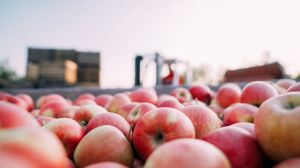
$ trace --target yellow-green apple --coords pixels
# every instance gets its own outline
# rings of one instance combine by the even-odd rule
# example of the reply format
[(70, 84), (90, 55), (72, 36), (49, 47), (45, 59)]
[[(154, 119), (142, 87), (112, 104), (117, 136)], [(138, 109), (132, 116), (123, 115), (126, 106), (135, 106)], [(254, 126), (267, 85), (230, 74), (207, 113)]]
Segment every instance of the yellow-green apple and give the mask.
[(296, 83), (296, 81), (292, 79), (280, 79), (278, 80), (277, 80), (275, 84), (280, 87), (286, 90), (294, 84)]
[(222, 116), (223, 120), (223, 122), (225, 126), (240, 122), (248, 122), (253, 123), (255, 119), (258, 108), (255, 106), (250, 104), (244, 103), (236, 103), (232, 105), (223, 110)]
[(106, 113), (102, 113), (95, 116), (91, 119), (86, 128), (85, 133), (86, 134), (92, 130), (98, 127), (105, 125), (110, 125), (115, 127), (121, 131), (126, 137), (128, 137), (131, 130), (131, 128), (129, 124), (124, 118), (117, 114), (108, 112)]
[(132, 102), (130, 103), (129, 103), (121, 107), (119, 111), (116, 113), (118, 114), (124, 118), (126, 119), (126, 117), (131, 110), (140, 104), (141, 103), (136, 102)]
[(22, 94), (18, 94), (17, 97), (21, 98), (27, 105), (27, 111), (32, 111), (34, 107), (34, 102), (31, 96), (27, 94), (23, 93)]
[(217, 148), (210, 144), (206, 142), (201, 140), (191, 139), (178, 139), (166, 143), (161, 146), (150, 155), (145, 164), (144, 168), (174, 168), (196, 168), (194, 167), (201, 168), (229, 168), (231, 167), (229, 162), (225, 155)]
[(77, 110), (75, 112), (73, 116), (73, 119), (76, 121), (84, 128), (88, 125), (89, 121), (95, 116), (102, 113), (106, 113), (108, 111), (102, 107), (97, 105), (93, 105), (89, 104), (91, 105), (86, 105), (82, 106)]
[(244, 129), (250, 133), (253, 137), (256, 137), (255, 132), (255, 127), (253, 123), (245, 122), (240, 122), (236, 123), (229, 126), (232, 126), (238, 127)]
[(184, 138), (195, 138), (195, 130), (193, 125), (189, 118), (182, 112), (172, 108), (158, 108), (150, 111), (143, 116), (137, 123), (134, 129), (133, 134), (133, 143), (135, 148), (141, 159), (146, 160), (151, 153), (158, 147), (164, 143), (175, 139)]
[(52, 101), (61, 101), (63, 102), (67, 100), (62, 96), (58, 94), (49, 94), (47, 95), (46, 95), (39, 97), (36, 103), (36, 107), (39, 108), (45, 104), (46, 104)]
[(85, 168), (128, 168), (128, 167), (119, 163), (113, 162), (101, 162), (97, 163), (84, 167)]
[(75, 162), (78, 167), (82, 167), (90, 165), (95, 163), (107, 161), (120, 163), (129, 167), (133, 166), (134, 157), (132, 148), (126, 137), (124, 135), (120, 130), (112, 126), (108, 125), (104, 125), (94, 129), (84, 136), (77, 146), (75, 150), (74, 157)]
[(213, 97), (213, 92), (207, 85), (201, 84), (197, 84), (199, 85), (194, 85), (189, 88), (189, 90), (194, 100), (195, 99), (196, 99), (203, 102), (207, 104), (207, 105), (210, 104), (211, 101)]
[(51, 101), (51, 102), (44, 104), (41, 106), (39, 114), (40, 115), (51, 117), (52, 117), (56, 118), (59, 114), (60, 113), (64, 112), (70, 105), (65, 101)]
[(148, 102), (144, 103), (141, 103), (139, 104), (130, 111), (126, 117), (126, 120), (130, 123), (128, 124), (133, 124), (133, 127), (139, 119), (149, 111), (156, 108), (156, 106), (150, 103), (146, 103)]
[(286, 160), (283, 161), (274, 166), (274, 168), (299, 168), (300, 164), (300, 157), (296, 157), (298, 158), (293, 158)]
[(157, 102), (158, 98), (156, 91), (152, 88), (140, 88), (135, 90), (130, 93), (129, 92), (129, 96), (132, 102), (146, 102), (154, 104)]
[(259, 110), (256, 115), (255, 124), (255, 128), (256, 136), (259, 142), (263, 149), (270, 158), (277, 161), (280, 161), (294, 157), (300, 157), (300, 147), (299, 143), (300, 135), (300, 121), (300, 92), (292, 92), (290, 93), (286, 93), (270, 99), (265, 102), (260, 106)]
[(174, 99), (167, 99), (161, 100), (157, 103), (157, 107), (166, 107), (173, 108), (179, 110), (180, 110), (184, 107), (183, 104), (181, 104), (176, 98)]
[(73, 154), (76, 147), (84, 135), (82, 127), (75, 121), (73, 119), (67, 118), (60, 118), (49, 122), (43, 127), (54, 133), (60, 140), (63, 144), (67, 152), (69, 158), (73, 159)]
[(242, 90), (240, 101), (242, 103), (246, 103), (251, 104), (256, 106), (260, 106), (264, 101), (270, 98), (278, 95), (278, 93), (276, 89), (270, 84), (266, 82), (259, 81), (255, 81), (247, 84)]
[(39, 116), (34, 116), (37, 121), (41, 127), (42, 126), (43, 126), (49, 122), (55, 120), (56, 118), (45, 116), (41, 116), (37, 115)]
[(230, 161), (233, 168), (258, 168), (263, 167), (262, 156), (260, 149), (256, 140), (249, 132), (241, 128), (233, 126), (228, 126), (224, 127), (218, 129), (211, 133), (203, 137), (203, 141), (204, 140), (212, 144), (218, 148), (227, 156)]
[(89, 93), (84, 93), (82, 94), (75, 99), (74, 104), (75, 105), (81, 106), (80, 105), (82, 100), (90, 100), (94, 101), (95, 100), (95, 96), (93, 94)]
[(102, 94), (98, 95), (95, 99), (96, 104), (101, 105), (99, 106), (105, 107), (109, 101), (111, 101), (113, 98), (113, 96), (108, 94)]
[(182, 87), (178, 87), (178, 88), (173, 89), (170, 94), (171, 95), (175, 97), (180, 103), (188, 102), (192, 100), (192, 96), (188, 89)]
[(20, 107), (10, 103), (4, 101), (0, 101), (0, 129), (6, 128), (23, 127), (39, 127), (39, 125), (38, 123), (31, 114), (30, 114), (24, 109), (20, 108)]
[(200, 139), (205, 135), (215, 130), (216, 129), (221, 127), (222, 123), (222, 122), (214, 112), (207, 107), (202, 105), (191, 105), (189, 106), (185, 106), (182, 110), (182, 112), (188, 116), (188, 117), (192, 122), (194, 126), (197, 140), (198, 139)]
[(27, 161), (31, 163), (37, 167), (49, 168), (60, 167), (67, 167), (67, 163), (66, 154), (62, 144), (56, 136), (50, 132), (41, 128), (19, 128), (15, 129), (8, 129), (0, 130), (0, 146), (1, 152), (13, 155), (17, 158), (20, 158)]
[(225, 108), (231, 105), (232, 104), (236, 103), (240, 101), (241, 92), (241, 88), (236, 84), (232, 83), (228, 83), (223, 85), (217, 90), (216, 95), (216, 100), (219, 105), (224, 108)]
[(298, 82), (294, 84), (286, 90), (288, 91), (286, 92), (300, 92), (300, 82)]
[(131, 103), (131, 102), (130, 98), (125, 94), (123, 93), (119, 93), (115, 95), (111, 101), (109, 101), (105, 107), (108, 112), (112, 112), (117, 113), (122, 107), (123, 106), (127, 104)]
[(58, 113), (56, 117), (59, 118), (73, 118), (76, 111), (78, 111), (80, 108), (80, 106), (72, 105), (67, 107), (65, 107), (67, 108), (63, 111), (59, 113)]

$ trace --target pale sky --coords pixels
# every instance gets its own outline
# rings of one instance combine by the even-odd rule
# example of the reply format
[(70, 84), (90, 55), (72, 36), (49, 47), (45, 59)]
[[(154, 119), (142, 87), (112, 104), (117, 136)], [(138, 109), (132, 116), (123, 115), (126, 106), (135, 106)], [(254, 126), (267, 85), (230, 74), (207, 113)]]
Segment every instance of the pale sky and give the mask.
[(9, 58), (9, 66), (15, 70), (19, 75), (24, 76), (26, 68), (27, 48), (32, 47), (72, 49), (87, 51), (101, 51), (101, 83), (104, 88), (119, 87), (132, 87), (134, 82), (134, 58), (137, 53), (149, 54), (157, 51), (170, 58), (176, 58), (189, 61), (192, 66), (209, 65), (215, 73), (220, 67), (232, 69), (253, 65), (262, 64), (262, 55), (267, 49), (271, 54), (271, 60), (277, 60), (285, 66), (288, 73), (295, 76), (300, 73), (300, 0), (294, 0), (88, 0), (84, 1), (68, 0), (38, 0), (0, 0), (0, 59)]

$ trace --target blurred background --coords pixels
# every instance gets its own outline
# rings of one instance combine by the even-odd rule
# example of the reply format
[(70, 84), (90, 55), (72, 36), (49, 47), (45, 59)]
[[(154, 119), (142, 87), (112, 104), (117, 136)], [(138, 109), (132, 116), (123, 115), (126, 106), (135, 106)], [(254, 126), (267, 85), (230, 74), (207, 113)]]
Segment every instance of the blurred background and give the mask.
[(300, 57), (300, 1), (296, 0), (155, 0), (148, 1), (144, 0), (125, 1), (121, 0), (98, 0), (78, 1), (64, 0), (40, 1), (0, 0), (0, 88), (7, 88), (75, 87), (128, 88), (135, 86), (142, 86), (149, 87), (157, 85), (189, 85), (196, 82), (217, 85), (223, 82), (246, 82), (256, 80), (271, 80), (283, 78), (290, 78), (299, 79), (300, 73), (299, 61)]

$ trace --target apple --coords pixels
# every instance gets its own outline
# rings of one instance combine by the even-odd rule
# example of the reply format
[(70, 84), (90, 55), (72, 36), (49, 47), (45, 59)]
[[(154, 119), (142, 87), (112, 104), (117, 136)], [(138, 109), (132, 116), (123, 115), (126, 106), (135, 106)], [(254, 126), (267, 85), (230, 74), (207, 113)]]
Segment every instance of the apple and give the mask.
[(18, 106), (23, 109), (27, 110), (28, 106), (28, 105), (22, 98), (12, 95), (8, 93), (1, 93), (0, 96), (0, 101), (5, 101), (16, 105), (17, 106)]
[(75, 150), (74, 156), (74, 160), (77, 166), (82, 167), (90, 165), (95, 163), (107, 161), (120, 163), (125, 165), (129, 167), (133, 166), (134, 157), (132, 148), (126, 137), (124, 135), (120, 130), (112, 126), (108, 125), (104, 125), (96, 128), (91, 131), (83, 137), (83, 138), (79, 143)]
[(182, 138), (195, 138), (195, 130), (193, 125), (189, 118), (184, 114), (182, 112), (172, 108), (168, 108), (160, 108), (154, 109), (145, 114), (137, 123), (134, 129), (133, 134), (133, 143), (135, 148), (141, 159), (146, 160), (151, 153), (158, 147), (164, 143), (175, 139)]
[(216, 100), (214, 99), (212, 100), (210, 105), (208, 105), (208, 109), (209, 108), (216, 113), (218, 117), (221, 117), (222, 113), (224, 109), (224, 108), (217, 104)]
[(27, 105), (26, 111), (27, 110), (28, 111), (32, 111), (34, 108), (34, 102), (31, 96), (27, 94), (23, 93), (22, 94), (18, 94), (17, 97), (21, 98)]
[(277, 96), (266, 101), (260, 106), (259, 110), (256, 115), (255, 124), (255, 128), (256, 136), (259, 142), (263, 149), (270, 158), (276, 161), (282, 161), (294, 157), (300, 157), (300, 144), (299, 146), (300, 132), (297, 130), (300, 130), (300, 92), (292, 92)]
[(134, 127), (135, 125), (140, 118), (148, 112), (153, 109), (156, 109), (156, 106), (150, 103), (141, 103), (139, 104), (130, 111), (126, 117), (126, 120), (130, 123), (128, 124), (133, 124)]
[(98, 95), (95, 99), (96, 104), (101, 105), (99, 106), (105, 107), (109, 101), (111, 101), (113, 98), (113, 96), (108, 94), (102, 94)]
[(300, 92), (300, 82), (298, 82), (294, 84), (287, 89), (287, 92), (296, 92), (294, 91), (299, 92)]
[(184, 107), (176, 98), (174, 99), (168, 99), (160, 100), (157, 105), (157, 107), (166, 107), (173, 108), (179, 110), (180, 110)]
[(132, 103), (129, 103), (121, 107), (119, 111), (116, 113), (118, 114), (124, 118), (126, 118), (128, 114), (133, 108), (137, 107), (140, 103), (134, 102), (130, 102)]
[(117, 114), (108, 112), (106, 113), (102, 113), (95, 116), (91, 119), (86, 128), (85, 134), (98, 127), (105, 125), (110, 125), (115, 127), (121, 131), (126, 137), (128, 137), (131, 130), (131, 126), (129, 124), (124, 118)]
[(0, 129), (6, 128), (25, 127), (39, 127), (39, 125), (37, 121), (35, 120), (33, 116), (29, 114), (26, 110), (21, 108), (18, 106), (4, 101), (0, 101)]
[(300, 157), (296, 157), (298, 158), (294, 158), (286, 160), (283, 161), (274, 166), (274, 168), (299, 168), (300, 164)]
[(256, 140), (249, 132), (241, 128), (233, 126), (223, 127), (218, 129), (211, 133), (203, 137), (203, 141), (204, 140), (210, 143), (218, 148), (227, 156), (231, 163), (232, 167), (237, 168), (258, 168), (263, 167), (262, 156), (260, 149)]
[(49, 122), (55, 120), (56, 118), (45, 116), (35, 116), (35, 118), (41, 127), (42, 126), (43, 126)]
[(6, 152), (0, 151), (0, 167), (3, 168), (39, 168), (38, 166), (25, 159), (21, 157), (17, 157), (14, 155)]
[(192, 100), (187, 102), (181, 103), (185, 106), (193, 105), (197, 105), (208, 106), (206, 104), (200, 101), (196, 100)]
[(197, 140), (198, 139), (200, 139), (205, 135), (215, 130), (216, 129), (221, 127), (222, 123), (222, 122), (214, 112), (207, 107), (202, 105), (189, 105), (191, 106), (187, 106), (182, 109), (182, 112), (188, 116), (188, 117), (192, 122), (194, 126)]
[(77, 101), (78, 102), (81, 100), (87, 99), (91, 100), (95, 100), (95, 96), (93, 94), (89, 93), (84, 93), (82, 94), (75, 99), (75, 106)]
[(296, 83), (296, 81), (292, 79), (280, 79), (278, 80), (277, 80), (275, 84), (280, 87), (286, 90), (290, 87)]
[(52, 117), (56, 118), (59, 114), (60, 113), (64, 112), (70, 105), (65, 101), (51, 101), (47, 103), (42, 105), (40, 109), (40, 110), (39, 114), (42, 115), (50, 117)]
[(270, 98), (278, 95), (278, 93), (274, 87), (270, 84), (266, 82), (259, 81), (255, 81), (247, 84), (242, 90), (240, 101), (242, 103), (246, 103), (254, 105), (259, 107), (264, 101)]
[(74, 105), (79, 106), (87, 105), (92, 104), (97, 105), (95, 101), (90, 99), (82, 99), (80, 100), (75, 103), (74, 104)]
[(232, 104), (236, 103), (240, 101), (241, 92), (241, 88), (236, 84), (232, 83), (228, 83), (223, 85), (217, 90), (216, 95), (216, 100), (219, 105), (224, 108), (225, 108), (231, 105)]
[(82, 138), (84, 134), (82, 129), (80, 125), (75, 121), (73, 119), (67, 118), (60, 118), (49, 122), (43, 127), (54, 133), (60, 140), (63, 144), (67, 152), (69, 158), (72, 158), (73, 156), (74, 151), (76, 147)]
[(170, 95), (174, 96), (180, 103), (188, 102), (192, 100), (192, 96), (188, 89), (182, 87), (178, 87), (171, 91)]
[(242, 103), (236, 103), (232, 105), (223, 110), (222, 116), (223, 120), (225, 126), (240, 122), (248, 122), (253, 123), (255, 119), (258, 108), (255, 106), (250, 104)]
[(36, 107), (39, 108), (45, 104), (46, 104), (52, 101), (61, 101), (63, 102), (67, 100), (62, 96), (58, 94), (49, 94), (47, 95), (46, 95), (39, 97), (36, 103)]
[(105, 107), (108, 112), (112, 112), (117, 113), (122, 107), (123, 106), (127, 104), (131, 103), (131, 102), (130, 98), (125, 94), (123, 93), (119, 93), (115, 95), (111, 101), (109, 101)]
[(80, 106), (72, 105), (67, 107), (66, 108), (66, 109), (56, 115), (57, 118), (73, 118), (76, 111), (78, 111), (80, 108)]
[(189, 90), (194, 100), (195, 99), (196, 99), (203, 102), (207, 104), (207, 105), (210, 104), (211, 101), (213, 97), (213, 93), (211, 89), (207, 86), (203, 84), (197, 84), (199, 85), (194, 85), (189, 88)]
[(240, 122), (236, 123), (229, 126), (233, 126), (241, 128), (247, 131), (254, 137), (256, 137), (255, 132), (255, 127), (253, 123), (245, 122)]
[(231, 167), (229, 162), (225, 155), (217, 148), (210, 144), (206, 142), (201, 140), (191, 139), (178, 139), (166, 143), (161, 146), (150, 155), (145, 164), (144, 168), (152, 168), (156, 167), (163, 168), (195, 168), (193, 167), (202, 168), (229, 168)]
[(82, 106), (76, 111), (75, 112), (72, 119), (73, 119), (78, 122), (81, 126), (85, 128), (88, 124), (91, 119), (95, 116), (102, 113), (106, 113), (108, 111), (102, 107), (97, 105), (93, 105), (89, 104), (91, 105), (86, 105)]
[(127, 166), (114, 162), (100, 162), (98, 163), (97, 163), (84, 167), (85, 168), (128, 168)]
[(156, 91), (152, 88), (140, 88), (135, 90), (130, 93), (129, 92), (129, 96), (132, 102), (146, 102), (154, 104), (157, 102), (158, 98)]
[(8, 129), (0, 130), (0, 145), (1, 153), (12, 155), (16, 158), (19, 158), (31, 164), (35, 167), (51, 168), (58, 167), (67, 167), (68, 164), (66, 158), (66, 154), (62, 144), (56, 136), (46, 130), (39, 128), (19, 128), (15, 129)]

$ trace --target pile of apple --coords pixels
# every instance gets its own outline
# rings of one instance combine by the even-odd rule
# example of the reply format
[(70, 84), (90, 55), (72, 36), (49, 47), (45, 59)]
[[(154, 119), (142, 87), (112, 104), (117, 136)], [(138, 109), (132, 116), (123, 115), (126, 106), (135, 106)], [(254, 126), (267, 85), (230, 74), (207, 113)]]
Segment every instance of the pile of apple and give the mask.
[(71, 167), (102, 168), (123, 168), (130, 167), (161, 168), (251, 168), (274, 167), (278, 168), (293, 167), (300, 167), (300, 83), (286, 78), (273, 83), (258, 81), (248, 83), (245, 87), (241, 88), (237, 85), (232, 83), (223, 84), (215, 92), (205, 85), (194, 85), (189, 88), (178, 87), (168, 94), (157, 95), (156, 90), (149, 88), (140, 88), (130, 92), (119, 93), (115, 95), (102, 94), (95, 96), (89, 93), (82, 94), (74, 100), (69, 100), (58, 94), (51, 94), (40, 96), (36, 102), (27, 94), (12, 95), (4, 92), (0, 93), (0, 167), (11, 168), (67, 168)]

